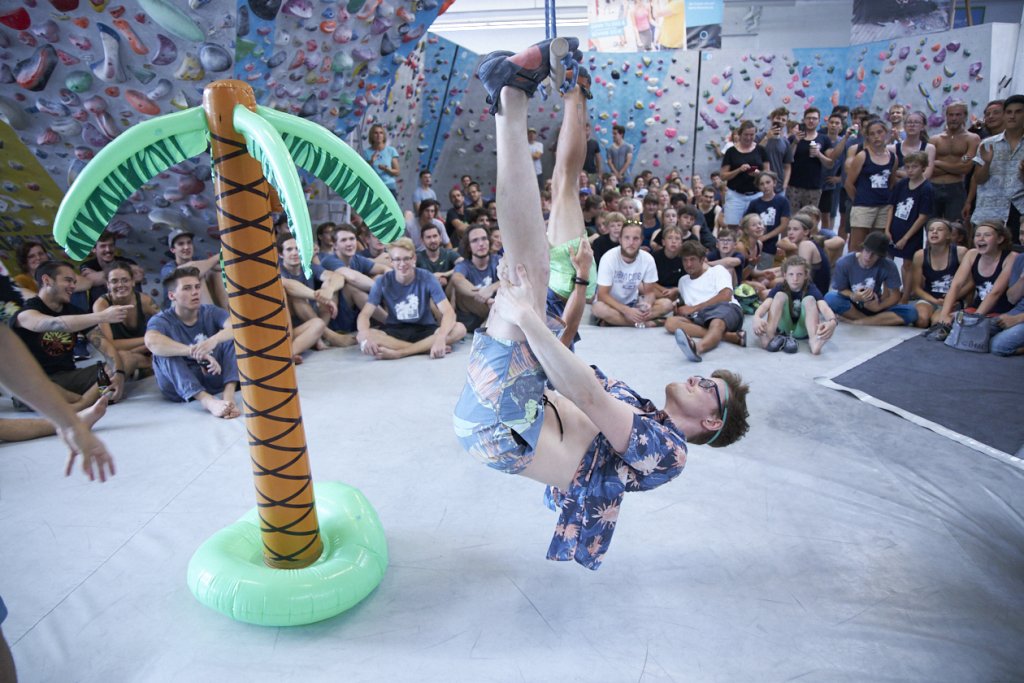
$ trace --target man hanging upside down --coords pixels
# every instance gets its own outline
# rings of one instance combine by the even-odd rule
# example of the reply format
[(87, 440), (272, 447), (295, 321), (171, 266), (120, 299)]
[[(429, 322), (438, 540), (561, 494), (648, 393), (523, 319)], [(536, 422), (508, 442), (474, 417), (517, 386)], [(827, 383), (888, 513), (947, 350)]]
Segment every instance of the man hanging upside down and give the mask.
[(650, 490), (677, 477), (686, 462), (687, 442), (723, 447), (741, 438), (747, 430), (746, 386), (737, 374), (717, 369), (709, 379), (697, 376), (667, 385), (663, 411), (621, 382), (607, 378), (600, 370), (581, 361), (552, 334), (544, 307), (550, 255), (532, 161), (526, 143), (528, 99), (549, 73), (559, 88), (566, 91), (566, 117), (581, 108), (585, 119), (585, 95), (578, 85), (586, 76), (573, 57), (576, 40), (559, 38), (532, 47), (516, 55), (504, 51), (486, 56), (478, 70), (495, 110), (498, 165), (497, 204), (504, 245), (503, 282), (488, 322), (474, 337), (466, 384), (455, 411), (455, 431), (466, 450), (492, 468), (534, 479), (550, 486), (560, 515), (547, 558), (574, 561), (596, 570), (610, 543), (624, 492)]

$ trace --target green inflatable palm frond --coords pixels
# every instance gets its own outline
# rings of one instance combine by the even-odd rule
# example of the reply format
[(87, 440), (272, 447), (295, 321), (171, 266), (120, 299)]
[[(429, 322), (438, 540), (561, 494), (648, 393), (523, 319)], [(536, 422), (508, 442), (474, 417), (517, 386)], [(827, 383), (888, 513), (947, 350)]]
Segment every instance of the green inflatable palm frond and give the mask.
[(347, 202), (363, 219), (370, 230), (384, 243), (392, 242), (404, 233), (404, 219), (401, 209), (391, 193), (367, 162), (355, 151), (322, 126), (292, 115), (257, 105), (257, 113), (279, 132), (296, 165), (311, 173), (326, 184)]
[(203, 110), (197, 107), (180, 112), (151, 119), (133, 126), (103, 148), (90, 162), (69, 189), (58, 210), (54, 225), (54, 237), (72, 259), (80, 260), (86, 257), (122, 203), (147, 182), (174, 165), (203, 153), (209, 145), (207, 123)]
[(299, 178), (287, 147), (274, 127), (260, 116), (241, 105), (236, 105), (233, 115), (233, 125), (246, 141), (249, 154), (260, 163), (267, 182), (277, 191), (299, 250), (304, 271), (307, 277), (311, 277), (310, 265), (313, 254), (313, 240), (308, 208)]

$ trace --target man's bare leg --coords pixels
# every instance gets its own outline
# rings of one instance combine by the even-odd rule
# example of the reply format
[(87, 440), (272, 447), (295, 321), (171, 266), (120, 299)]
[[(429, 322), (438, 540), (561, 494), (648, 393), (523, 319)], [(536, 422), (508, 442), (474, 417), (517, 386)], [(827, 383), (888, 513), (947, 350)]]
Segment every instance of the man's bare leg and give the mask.
[[(588, 119), (586, 97), (578, 84), (563, 97), (563, 118), (561, 123), (552, 178), (552, 201), (547, 230), (548, 243), (552, 246), (557, 246), (586, 235), (585, 224), (579, 196), (579, 177), (586, 157), (586, 124)], [(504, 236), (504, 224), (501, 230)]]
[[(406, 342), (396, 339), (376, 330), (371, 330), (368, 334), (372, 340), (376, 342), (381, 351), (376, 357), (382, 360), (391, 360), (403, 358), (415, 355), (425, 355), (430, 353), (434, 340), (432, 335), (416, 342)], [(451, 352), (453, 344), (465, 337), (467, 328), (461, 323), (456, 324), (446, 338), (446, 354)]]
[[(54, 435), (56, 431), (54, 425), (46, 419), (34, 418), (26, 418), (22, 419), (0, 419), (0, 442), (13, 442), (30, 440)], [(90, 428), (105, 414), (109, 401), (109, 396), (103, 395), (91, 406), (78, 412), (79, 418)]]
[(220, 399), (202, 390), (192, 398), (198, 402), (213, 416), (228, 419), (238, 417), (240, 413), (238, 408), (233, 401), (234, 389), (234, 382), (224, 389), (224, 398)]
[(308, 320), (294, 328), (292, 339), (292, 354), (301, 354), (313, 347), (322, 336), (326, 328), (325, 323), (318, 318), (316, 319)]
[[(497, 202), (498, 222), (501, 227), (505, 265), (508, 270), (508, 277), (514, 280), (517, 266), (523, 264), (533, 283), (547, 283), (549, 274), (549, 253), (541, 208), (540, 195), (533, 164), (527, 144), (527, 124), (528, 96), (523, 92), (511, 87), (501, 89), (499, 112), (496, 116), (497, 172)], [(519, 327), (495, 316), (489, 322), (488, 333), (493, 337), (524, 342), (525, 337)], [(542, 318), (545, 314), (546, 289), (536, 286), (534, 293), (534, 308)]]

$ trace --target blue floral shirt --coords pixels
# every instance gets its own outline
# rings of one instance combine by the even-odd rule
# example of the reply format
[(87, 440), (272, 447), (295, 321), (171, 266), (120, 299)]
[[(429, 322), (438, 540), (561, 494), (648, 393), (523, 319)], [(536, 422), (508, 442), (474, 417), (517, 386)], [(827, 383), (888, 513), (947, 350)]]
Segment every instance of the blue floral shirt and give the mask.
[(549, 488), (550, 498), (560, 513), (554, 536), (547, 554), (548, 559), (564, 561), (573, 560), (592, 570), (598, 569), (611, 541), (624, 493), (650, 490), (670, 481), (679, 475), (685, 465), (687, 452), (685, 435), (673, 423), (665, 412), (657, 410), (652, 402), (642, 397), (621, 381), (609, 380), (597, 367), (591, 366), (607, 392), (641, 411), (634, 415), (629, 444), (624, 454), (617, 453), (602, 433), (597, 435), (586, 452), (567, 492)]

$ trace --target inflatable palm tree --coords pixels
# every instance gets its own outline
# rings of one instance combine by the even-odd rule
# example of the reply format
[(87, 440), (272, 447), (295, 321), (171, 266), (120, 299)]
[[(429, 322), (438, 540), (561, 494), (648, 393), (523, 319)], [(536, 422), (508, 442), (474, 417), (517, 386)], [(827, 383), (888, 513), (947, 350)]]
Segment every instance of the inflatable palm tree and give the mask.
[[(148, 120), (129, 129), (97, 154), (66, 194), (55, 220), (54, 236), (72, 258), (84, 259), (123, 201), (154, 176), (183, 161), (211, 149), (218, 222), (256, 491), (259, 536), (265, 566), (278, 569), (303, 569), (319, 561), (324, 544), (317, 513), (291, 353), (287, 308), (280, 279), (271, 216), (271, 187), (277, 193), (297, 242), (307, 276), (315, 244), (296, 165), (320, 179), (352, 206), (381, 241), (392, 242), (405, 229), (401, 211), (389, 191), (361, 157), (324, 128), (300, 118), (256, 105), (252, 88), (240, 81), (214, 81), (205, 89), (203, 106)], [(189, 583), (200, 600), (241, 620), (259, 623), (307, 623), (324, 617), (296, 612), (292, 602), (309, 602), (309, 596), (287, 594), (278, 597), (287, 604), (280, 615), (251, 610), (251, 605), (224, 605), (225, 595), (238, 591), (238, 585), (226, 585), (203, 597), (225, 578), (202, 573), (194, 578), (191, 565)], [(356, 542), (364, 552), (348, 559), (379, 572), (366, 594), (377, 584), (386, 564), (386, 547), (381, 533), (353, 528), (336, 541), (340, 544)], [(355, 518), (371, 517), (379, 532), (376, 515), (363, 498), (343, 513)], [(267, 595), (247, 598), (266, 603)], [(336, 604), (352, 600), (350, 594)]]

